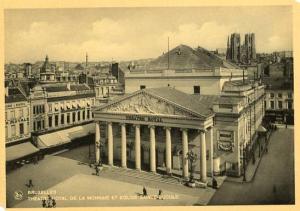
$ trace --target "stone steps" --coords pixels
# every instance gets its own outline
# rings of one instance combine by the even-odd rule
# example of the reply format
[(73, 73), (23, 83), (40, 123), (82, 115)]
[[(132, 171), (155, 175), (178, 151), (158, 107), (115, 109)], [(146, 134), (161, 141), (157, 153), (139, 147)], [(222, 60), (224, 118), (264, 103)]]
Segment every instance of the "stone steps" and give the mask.
[(167, 184), (176, 185), (181, 185), (180, 179), (179, 179), (172, 177), (163, 177), (163, 175), (158, 174), (150, 172), (134, 170), (135, 169), (127, 169), (116, 167), (111, 167), (111, 168), (106, 170), (107, 173), (111, 173), (135, 178), (142, 179), (155, 182), (159, 182)]

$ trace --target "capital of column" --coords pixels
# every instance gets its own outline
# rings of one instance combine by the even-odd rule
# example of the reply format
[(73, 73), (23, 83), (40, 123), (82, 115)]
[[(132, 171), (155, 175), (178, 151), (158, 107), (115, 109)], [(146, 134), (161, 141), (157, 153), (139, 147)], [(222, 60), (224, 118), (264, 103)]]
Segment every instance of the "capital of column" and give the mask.
[(140, 128), (140, 124), (134, 124), (133, 126), (137, 128)]
[(171, 130), (173, 128), (166, 126), (162, 128), (166, 129), (164, 130)]
[(155, 125), (148, 125), (148, 129), (149, 128), (155, 129)]
[(126, 123), (119, 123), (120, 126), (126, 126)]
[(184, 131), (187, 132), (188, 130), (188, 128), (180, 128), (180, 131)]
[(108, 125), (112, 125), (112, 122), (107, 122)]
[(203, 133), (207, 132), (207, 129), (197, 129), (198, 134), (199, 133)]

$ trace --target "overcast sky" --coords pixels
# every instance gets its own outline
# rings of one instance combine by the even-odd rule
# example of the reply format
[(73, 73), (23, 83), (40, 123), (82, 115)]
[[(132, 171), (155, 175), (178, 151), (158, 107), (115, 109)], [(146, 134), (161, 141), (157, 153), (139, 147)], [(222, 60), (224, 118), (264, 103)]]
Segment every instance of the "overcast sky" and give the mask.
[(226, 48), (227, 36), (233, 32), (241, 33), (242, 37), (244, 33), (253, 32), (256, 36), (256, 46), (257, 52), (270, 52), (284, 50), (292, 50), (292, 8), (287, 6), (262, 6), (258, 7), (211, 7), (179, 8), (104, 8), (82, 9), (22, 9), (5, 11), (5, 62), (33, 62), (44, 59), (47, 53), (50, 60), (84, 61), (86, 51), (90, 61), (130, 60), (142, 58), (153, 58), (157, 57), (167, 50), (167, 37), (170, 37), (170, 49), (180, 44), (184, 44), (194, 47), (201, 46), (210, 50), (218, 48)]

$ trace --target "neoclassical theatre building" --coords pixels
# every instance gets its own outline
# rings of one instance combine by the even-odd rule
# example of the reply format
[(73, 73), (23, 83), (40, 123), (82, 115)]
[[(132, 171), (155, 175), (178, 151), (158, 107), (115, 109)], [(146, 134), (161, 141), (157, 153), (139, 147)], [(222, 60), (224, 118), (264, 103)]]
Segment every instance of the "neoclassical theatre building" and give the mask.
[(155, 172), (163, 172), (182, 175), (184, 179), (188, 177), (190, 171), (187, 153), (193, 151), (197, 156), (195, 163), (195, 172), (199, 174), (202, 182), (207, 182), (207, 175), (218, 174), (222, 171), (234, 176), (240, 176), (242, 172), (242, 163), (243, 150), (247, 145), (251, 145), (257, 134), (256, 130), (260, 126), (264, 113), (264, 86), (258, 81), (247, 81), (247, 73), (241, 69), (219, 58), (202, 48), (193, 49), (187, 46), (181, 45), (171, 50), (168, 54), (164, 54), (143, 67), (128, 68), (125, 72), (125, 94), (111, 102), (94, 108), (96, 162), (105, 161), (109, 164)]

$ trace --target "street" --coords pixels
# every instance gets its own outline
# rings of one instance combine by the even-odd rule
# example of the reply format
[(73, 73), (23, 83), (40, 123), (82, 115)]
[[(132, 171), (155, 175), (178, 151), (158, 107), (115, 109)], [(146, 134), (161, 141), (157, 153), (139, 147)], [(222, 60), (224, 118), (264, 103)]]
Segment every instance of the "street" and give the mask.
[(212, 198), (209, 204), (212, 205), (233, 205), (260, 204), (258, 205), (267, 204), (295, 204), (294, 165), (294, 130), (282, 128), (274, 132), (271, 137), (270, 140), (268, 153), (264, 154), (253, 181), (249, 183), (238, 183), (226, 181)]

